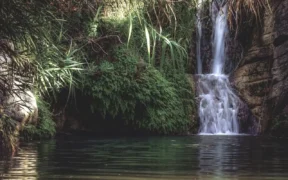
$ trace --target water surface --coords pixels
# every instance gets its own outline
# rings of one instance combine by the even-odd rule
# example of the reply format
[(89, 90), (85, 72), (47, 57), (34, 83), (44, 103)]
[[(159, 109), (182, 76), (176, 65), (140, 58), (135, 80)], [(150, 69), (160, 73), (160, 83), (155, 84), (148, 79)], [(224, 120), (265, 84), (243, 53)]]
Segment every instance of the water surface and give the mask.
[(274, 138), (250, 136), (188, 136), (186, 137), (164, 137), (106, 138), (67, 138), (49, 141), (21, 144), (21, 151), (13, 157), (0, 160), (0, 179), (85, 179), (122, 180), (173, 180), (222, 179), (237, 180), (288, 179), (288, 140)]

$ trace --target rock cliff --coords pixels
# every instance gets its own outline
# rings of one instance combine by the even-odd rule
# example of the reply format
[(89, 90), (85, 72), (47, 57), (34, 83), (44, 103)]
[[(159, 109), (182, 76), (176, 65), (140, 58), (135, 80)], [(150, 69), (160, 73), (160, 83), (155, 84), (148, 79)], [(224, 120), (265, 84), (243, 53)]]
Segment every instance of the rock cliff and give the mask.
[(288, 0), (271, 0), (269, 7), (265, 8), (261, 26), (259, 31), (259, 27), (257, 27), (258, 32), (254, 32), (250, 43), (244, 45), (244, 51), (238, 67), (232, 75), (235, 86), (240, 96), (248, 105), (255, 117), (258, 119), (259, 123), (258, 133), (263, 133), (267, 131), (271, 125), (273, 118), (282, 113), (288, 108)]

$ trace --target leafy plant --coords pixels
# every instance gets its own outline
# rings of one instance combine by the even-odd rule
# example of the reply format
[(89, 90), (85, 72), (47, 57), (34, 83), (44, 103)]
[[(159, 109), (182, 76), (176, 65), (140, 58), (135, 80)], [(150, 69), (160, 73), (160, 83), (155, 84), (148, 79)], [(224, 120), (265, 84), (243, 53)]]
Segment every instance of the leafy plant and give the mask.
[(162, 74), (152, 66), (139, 61), (141, 57), (124, 47), (119, 47), (113, 51), (113, 57), (117, 59), (117, 61), (113, 63), (104, 60), (99, 66), (96, 77), (94, 76), (87, 80), (86, 86), (84, 88), (86, 95), (93, 97), (91, 109), (98, 112), (102, 112), (104, 117), (108, 113), (114, 117), (118, 116), (123, 117), (127, 124), (132, 124), (134, 127), (147, 130), (147, 131), (165, 134), (172, 133), (182, 133), (188, 130), (191, 121), (188, 117), (183, 106), (182, 99), (178, 96), (177, 91), (173, 84), (166, 80)]
[[(81, 49), (73, 46), (72, 41), (69, 48), (65, 53), (65, 49), (58, 49), (60, 48), (52, 44), (51, 47), (48, 44), (43, 50), (36, 58), (40, 58), (36, 63), (37, 70), (36, 75), (37, 88), (41, 94), (46, 94), (52, 92), (55, 96), (55, 93), (64, 87), (69, 87), (70, 91), (76, 85), (77, 81), (76, 75), (81, 73), (80, 72), (84, 70), (83, 65), (80, 60), (78, 60), (77, 54)], [(80, 56), (81, 58), (81, 53)]]
[(163, 67), (168, 64), (172, 64), (171, 68), (183, 70), (183, 66), (187, 60), (188, 59), (188, 55), (185, 48), (181, 46), (178, 42), (170, 38), (169, 34), (164, 35), (162, 31), (157, 30), (150, 24), (146, 21), (144, 17), (137, 13), (137, 17), (132, 17), (132, 13), (130, 16), (133, 20), (129, 20), (129, 24), (128, 43), (129, 47), (139, 47), (140, 42), (140, 48), (142, 47), (141, 43), (146, 45), (146, 53), (144, 57), (146, 56), (147, 62), (151, 65), (156, 67), (158, 66), (161, 71)]
[(33, 125), (29, 124), (24, 126), (22, 131), (21, 132), (21, 136), (25, 138), (26, 139), (35, 139), (35, 138), (39, 139), (46, 138), (50, 138), (54, 136), (56, 132), (55, 125), (54, 121), (53, 120), (52, 112), (51, 111), (48, 103), (39, 98), (37, 99), (38, 111), (38, 123), (35, 125)]

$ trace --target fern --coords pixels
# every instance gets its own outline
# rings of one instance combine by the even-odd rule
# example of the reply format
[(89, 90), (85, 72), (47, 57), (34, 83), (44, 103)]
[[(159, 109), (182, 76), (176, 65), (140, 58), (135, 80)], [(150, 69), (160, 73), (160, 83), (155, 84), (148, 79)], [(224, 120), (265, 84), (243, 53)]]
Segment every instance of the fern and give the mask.
[(156, 69), (152, 65), (146, 64), (140, 68), (138, 63), (140, 57), (132, 51), (123, 46), (117, 48), (111, 53), (117, 60), (117, 62), (112, 63), (106, 60), (103, 60), (97, 73), (102, 75), (95, 78), (90, 77), (87, 81), (84, 90), (86, 95), (93, 97), (92, 106), (93, 111), (102, 112), (103, 117), (105, 117), (107, 113), (114, 117), (119, 115), (125, 119), (126, 123), (132, 125), (137, 128), (152, 132), (155, 132), (163, 134), (174, 133), (182, 133), (188, 131), (191, 122), (184, 106), (190, 103), (182, 103), (182, 97), (178, 95), (177, 85), (170, 82)]

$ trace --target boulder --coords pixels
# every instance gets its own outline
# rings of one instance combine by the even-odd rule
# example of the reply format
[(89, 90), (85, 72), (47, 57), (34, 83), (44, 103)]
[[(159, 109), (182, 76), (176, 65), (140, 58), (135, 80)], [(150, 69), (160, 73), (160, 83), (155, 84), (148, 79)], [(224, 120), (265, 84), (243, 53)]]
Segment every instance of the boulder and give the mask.
[(13, 119), (23, 124), (31, 123), (35, 124), (37, 122), (38, 114), (37, 102), (35, 97), (33, 93), (29, 90), (24, 90), (26, 91), (21, 91), (10, 94), (6, 97), (4, 103), (3, 101), (4, 113)]
[(38, 111), (36, 99), (32, 91), (31, 92), (32, 87), (29, 86), (32, 84), (32, 78), (22, 76), (22, 73), (17, 71), (25, 71), (25, 69), (19, 70), (20, 69), (15, 70), (12, 68), (13, 64), (13, 59), (14, 49), (13, 43), (6, 40), (0, 40), (0, 65), (1, 63), (0, 70), (0, 96), (1, 114), (3, 113), (15, 120), (21, 125), (28, 123), (36, 123), (38, 116)]

